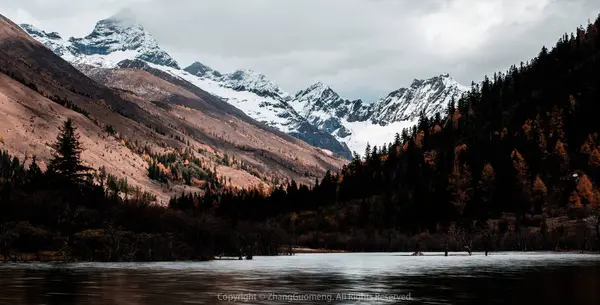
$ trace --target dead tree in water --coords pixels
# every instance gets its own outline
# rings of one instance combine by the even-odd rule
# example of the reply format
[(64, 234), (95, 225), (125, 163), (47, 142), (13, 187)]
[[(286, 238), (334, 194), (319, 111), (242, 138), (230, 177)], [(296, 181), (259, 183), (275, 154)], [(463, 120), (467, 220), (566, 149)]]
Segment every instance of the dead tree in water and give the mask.
[(239, 254), (238, 259), (241, 260), (243, 259), (244, 253), (244, 248), (246, 248), (246, 255), (248, 260), (248, 257), (252, 258), (252, 254), (248, 254), (249, 246), (247, 241), (245, 237), (240, 233), (238, 235), (238, 239), (242, 244), (242, 241), (244, 246), (240, 246), (239, 250)]
[(422, 256), (423, 254), (420, 250), (420, 244), (417, 242), (415, 246), (415, 252), (411, 255), (414, 256)]
[(446, 240), (445, 245), (445, 255), (447, 258), (448, 254), (448, 243)]

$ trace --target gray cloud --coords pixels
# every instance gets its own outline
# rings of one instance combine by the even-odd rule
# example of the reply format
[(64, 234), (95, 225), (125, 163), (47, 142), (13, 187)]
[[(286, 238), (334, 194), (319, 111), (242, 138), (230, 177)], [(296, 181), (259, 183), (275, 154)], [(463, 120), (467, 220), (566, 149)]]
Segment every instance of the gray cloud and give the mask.
[(139, 20), (183, 66), (197, 60), (224, 72), (240, 68), (250, 68), (263, 73), (287, 90), (294, 92), (316, 81), (323, 81), (350, 98), (372, 99), (409, 84), (415, 78), (425, 78), (447, 72), (466, 85), (521, 61), (526, 61), (537, 54), (542, 45), (552, 46), (561, 35), (596, 17), (600, 11), (600, 2), (596, 0), (360, 0), (221, 0), (217, 1), (153, 0), (24, 0), (18, 1), (0, 0), (0, 8), (3, 13), (18, 22), (32, 23), (46, 30), (59, 32), (65, 36), (82, 36), (90, 32), (97, 20), (110, 16), (125, 7), (131, 8)]

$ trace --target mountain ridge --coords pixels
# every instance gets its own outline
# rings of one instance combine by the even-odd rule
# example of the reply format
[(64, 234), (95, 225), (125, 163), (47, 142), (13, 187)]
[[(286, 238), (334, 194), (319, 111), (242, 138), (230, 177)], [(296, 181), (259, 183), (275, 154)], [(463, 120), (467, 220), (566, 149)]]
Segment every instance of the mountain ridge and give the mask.
[[(242, 110), (248, 115), (258, 121), (287, 133), (310, 144), (333, 152), (345, 158), (350, 158), (351, 154), (348, 148), (337, 140), (331, 135), (318, 129), (294, 112), (285, 101), (290, 100), (291, 96), (261, 74), (251, 70), (239, 70), (226, 74), (222, 74), (198, 62), (191, 65), (185, 69), (181, 69), (175, 61), (171, 64), (170, 55), (160, 49), (151, 35), (145, 31), (141, 25), (132, 25), (126, 22), (124, 26), (117, 26), (119, 35), (113, 35), (115, 31), (105, 29), (107, 25), (114, 25), (119, 18), (109, 18), (99, 21), (92, 33), (84, 38), (71, 38), (67, 41), (63, 40), (58, 33), (50, 34), (33, 26), (25, 24), (21, 25), (31, 36), (46, 45), (58, 55), (79, 67), (90, 66), (104, 68), (111, 68), (120, 67), (119, 63), (129, 60), (140, 60), (151, 64), (167, 73), (179, 78), (186, 69), (197, 74), (192, 82), (201, 89), (219, 97), (230, 104)], [(150, 42), (142, 46), (140, 51), (135, 48), (141, 44), (131, 44), (122, 32), (132, 30), (134, 37), (141, 37)], [(186, 81), (190, 81), (191, 75), (186, 74)], [(109, 43), (102, 43), (103, 38)], [(89, 45), (84, 44), (89, 41)]]
[(359, 100), (350, 100), (343, 98), (329, 86), (320, 81), (294, 94), (290, 94), (262, 74), (250, 69), (239, 69), (229, 73), (222, 73), (198, 61), (182, 69), (172, 57), (161, 49), (155, 39), (136, 22), (132, 12), (128, 11), (99, 21), (91, 34), (83, 38), (71, 38), (66, 41), (56, 32), (49, 33), (26, 24), (20, 26), (28, 33), (67, 60), (78, 65), (88, 65), (105, 68), (119, 67), (119, 63), (125, 60), (140, 60), (151, 64), (155, 68), (187, 81), (238, 108), (251, 117), (295, 137), (349, 159), (352, 151), (362, 152), (369, 142), (383, 132), (388, 137), (415, 123), (422, 110), (430, 118), (437, 112), (444, 112), (451, 99), (457, 100), (468, 88), (459, 84), (447, 73), (424, 80), (415, 79), (409, 87), (396, 89), (384, 97), (369, 103)]
[[(0, 149), (29, 160), (34, 156), (40, 164), (47, 162), (52, 155), (46, 140), (54, 138), (62, 122), (68, 118), (73, 119), (78, 129), (85, 148), (82, 158), (92, 169), (102, 168), (119, 179), (128, 179), (129, 185), (142, 188), (156, 195), (159, 202), (166, 203), (172, 195), (184, 192), (202, 192), (208, 187), (271, 187), (287, 179), (309, 183), (329, 170), (340, 168), (346, 162), (296, 138), (256, 121), (237, 108), (190, 84), (186, 84), (166, 73), (158, 76), (139, 69), (121, 67), (103, 68), (75, 64), (66, 61), (6, 18), (0, 16), (0, 110), (4, 118), (0, 122)], [(152, 174), (149, 169), (150, 159), (157, 164), (159, 173)]]

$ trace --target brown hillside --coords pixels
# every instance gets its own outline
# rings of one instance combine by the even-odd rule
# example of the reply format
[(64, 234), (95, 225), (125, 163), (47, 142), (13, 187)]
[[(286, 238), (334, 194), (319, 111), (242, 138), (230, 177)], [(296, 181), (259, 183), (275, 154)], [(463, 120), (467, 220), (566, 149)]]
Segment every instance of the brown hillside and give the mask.
[[(66, 118), (72, 118), (79, 129), (85, 149), (83, 159), (94, 168), (105, 166), (108, 171), (158, 195), (163, 202), (170, 196), (184, 190), (201, 192), (200, 188), (184, 186), (176, 183), (160, 184), (147, 178), (147, 164), (140, 148), (156, 153), (176, 150), (192, 149), (198, 158), (209, 168), (216, 168), (219, 176), (224, 176), (232, 186), (244, 187), (280, 181), (290, 178), (309, 183), (329, 169), (340, 168), (345, 161), (328, 155), (319, 149), (269, 128), (251, 119), (240, 111), (190, 84), (174, 79), (163, 78), (144, 71), (134, 69), (86, 70), (90, 78), (36, 41), (9, 20), (0, 15), (0, 145), (0, 149), (6, 149), (12, 154), (23, 156), (37, 155), (44, 162), (50, 155), (48, 143), (53, 141), (59, 126)], [(234, 157), (239, 164), (224, 164), (220, 159), (225, 155)], [(118, 133), (113, 137), (106, 132), (109, 125)]]
[[(259, 168), (263, 172), (283, 178), (290, 177), (309, 183), (314, 179), (304, 179), (305, 172), (320, 176), (328, 169), (340, 168), (344, 161), (325, 154), (321, 150), (289, 136), (283, 137), (278, 133), (271, 132), (259, 123), (246, 117), (241, 118), (236, 115), (219, 110), (205, 99), (198, 96), (197, 88), (193, 87), (194, 92), (189, 91), (185, 83), (168, 81), (145, 71), (127, 68), (117, 69), (106, 69), (96, 68), (86, 70), (86, 74), (109, 87), (123, 91), (123, 97), (137, 102), (140, 107), (158, 117), (169, 125), (186, 131), (193, 139), (198, 140), (198, 144), (209, 144), (213, 149), (237, 156)], [(215, 103), (227, 104), (219, 100)]]

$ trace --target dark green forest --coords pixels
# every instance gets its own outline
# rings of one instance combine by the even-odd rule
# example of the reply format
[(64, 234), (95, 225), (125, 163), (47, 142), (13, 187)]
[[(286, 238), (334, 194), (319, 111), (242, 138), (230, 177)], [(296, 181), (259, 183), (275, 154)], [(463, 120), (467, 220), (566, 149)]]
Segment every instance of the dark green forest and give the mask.
[(388, 145), (367, 148), (361, 159), (358, 155), (338, 174), (329, 173), (312, 187), (298, 186), (293, 182), (266, 195), (256, 190), (237, 192), (209, 193), (198, 199), (202, 204), (198, 207), (190, 196), (172, 200), (170, 207), (183, 210), (206, 210), (217, 205), (217, 214), (229, 218), (233, 222), (274, 220), (301, 245), (358, 251), (369, 250), (408, 250), (417, 243), (440, 251), (446, 242), (454, 249), (462, 249), (464, 245), (480, 248), (527, 250), (558, 249), (598, 250), (598, 211), (600, 196), (597, 185), (600, 181), (600, 143), (597, 135), (600, 130), (600, 16), (595, 22), (563, 36), (552, 50), (543, 47), (538, 56), (530, 62), (512, 66), (507, 72), (486, 77), (459, 100), (452, 102), (446, 113), (430, 118), (422, 116), (417, 126), (403, 131)]
[[(4, 153), (0, 159), (0, 246), (6, 259), (13, 259), (20, 253), (43, 253), (47, 250), (70, 260), (153, 260), (208, 259), (223, 254), (236, 255), (241, 251), (267, 255), (277, 254), (284, 245), (356, 251), (412, 251), (417, 246), (428, 251), (463, 250), (466, 246), (475, 250), (600, 250), (600, 137), (600, 16), (595, 22), (563, 36), (551, 50), (545, 47), (529, 62), (512, 66), (508, 71), (485, 78), (457, 101), (453, 101), (447, 111), (432, 118), (422, 115), (417, 126), (400, 132), (388, 145), (369, 147), (360, 158), (358, 154), (338, 173), (328, 173), (310, 186), (289, 182), (268, 192), (262, 189), (239, 190), (226, 187), (208, 188), (204, 194), (184, 194), (170, 200), (168, 207), (154, 206), (152, 196), (140, 190), (129, 191), (127, 184), (103, 172), (87, 169), (79, 160), (80, 147), (73, 127), (68, 120), (54, 146), (56, 153), (46, 172), (41, 172), (34, 159), (23, 162)], [(160, 179), (160, 172), (151, 166), (148, 174)]]

